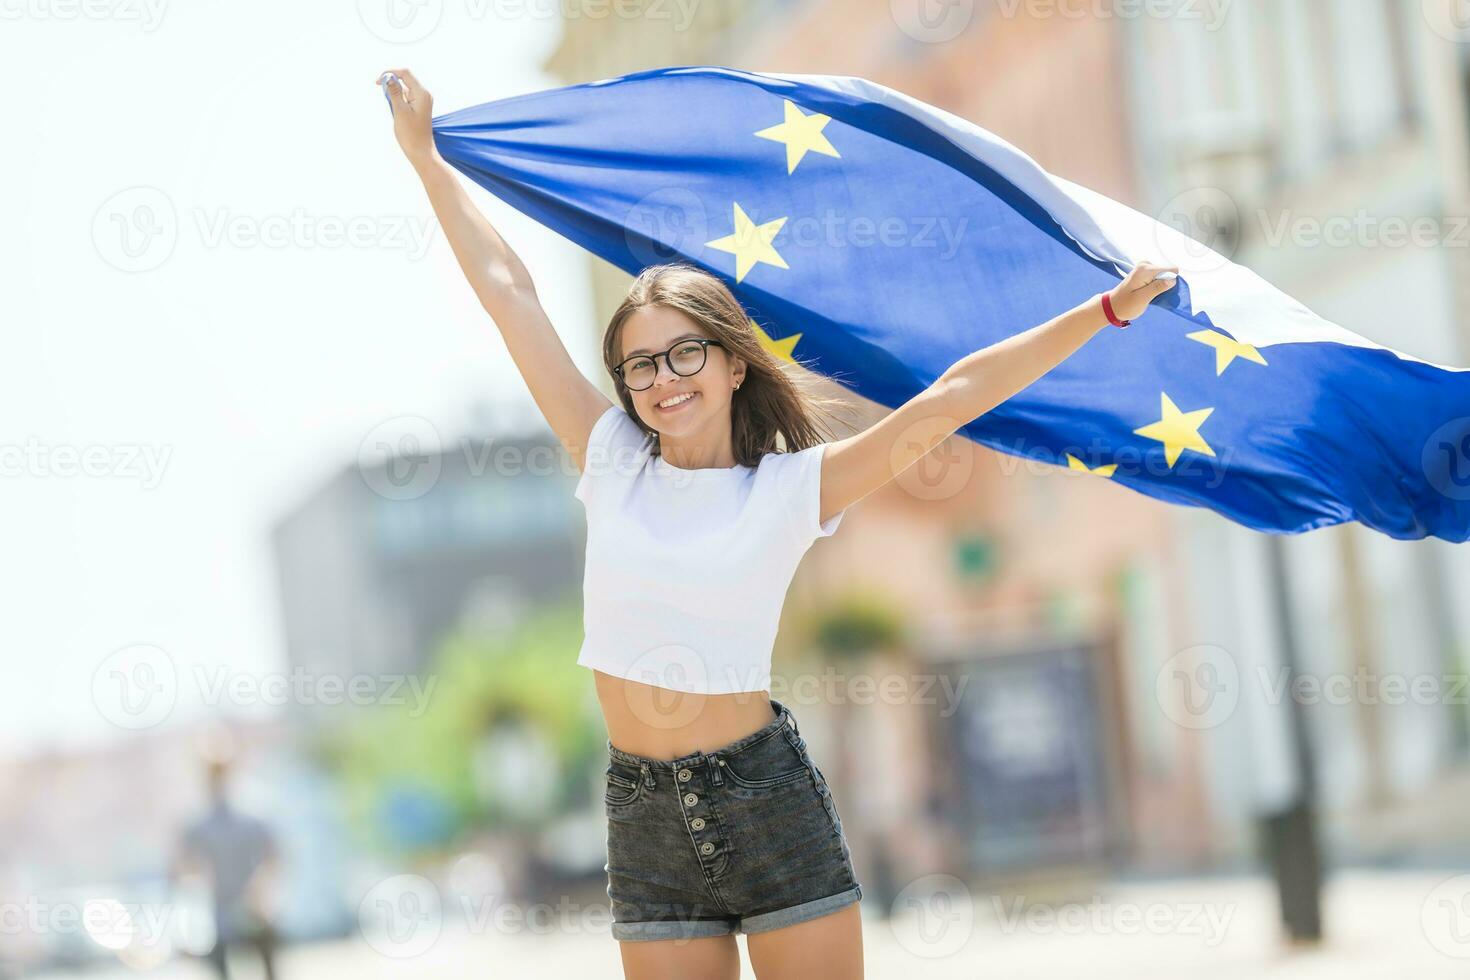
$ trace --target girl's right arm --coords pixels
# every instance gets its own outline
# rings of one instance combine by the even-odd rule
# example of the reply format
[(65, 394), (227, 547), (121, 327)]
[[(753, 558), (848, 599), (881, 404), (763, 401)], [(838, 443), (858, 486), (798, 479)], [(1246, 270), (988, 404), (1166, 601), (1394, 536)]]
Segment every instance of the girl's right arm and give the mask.
[(453, 170), (437, 151), (432, 137), (432, 96), (406, 68), (395, 68), (385, 88), (393, 110), (395, 137), (423, 183), (439, 223), (466, 278), (504, 338), (508, 350), (544, 417), (581, 470), (585, 467), (585, 449), (592, 426), (613, 403), (579, 371), (542, 308), (528, 271), (515, 253), (471, 201)]

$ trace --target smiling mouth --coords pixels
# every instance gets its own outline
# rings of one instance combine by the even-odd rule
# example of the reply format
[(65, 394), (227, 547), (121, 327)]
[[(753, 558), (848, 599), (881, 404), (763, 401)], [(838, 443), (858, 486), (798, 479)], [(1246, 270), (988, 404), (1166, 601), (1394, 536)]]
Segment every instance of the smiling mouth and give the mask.
[(688, 393), (689, 397), (684, 398), (675, 404), (665, 407), (658, 403), (655, 403), (655, 408), (660, 412), (674, 412), (683, 408), (692, 403), (698, 396), (697, 392)]

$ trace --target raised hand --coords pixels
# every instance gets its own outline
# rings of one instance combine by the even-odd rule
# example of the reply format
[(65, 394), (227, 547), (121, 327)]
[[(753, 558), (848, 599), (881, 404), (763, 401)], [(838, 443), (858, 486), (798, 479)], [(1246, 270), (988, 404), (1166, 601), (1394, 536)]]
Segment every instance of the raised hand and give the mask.
[(433, 110), (432, 95), (407, 68), (392, 68), (379, 75), (376, 83), (383, 85), (393, 114), (394, 134), (401, 149), (412, 162), (417, 163), (432, 157), (435, 153), (431, 123)]
[[(1110, 301), (1117, 316), (1122, 320), (1131, 321), (1144, 313), (1152, 299), (1172, 288), (1177, 282), (1178, 267), (1164, 266), (1144, 262), (1138, 264), (1120, 284), (1109, 292)], [(1163, 279), (1157, 278), (1162, 274), (1169, 274)]]

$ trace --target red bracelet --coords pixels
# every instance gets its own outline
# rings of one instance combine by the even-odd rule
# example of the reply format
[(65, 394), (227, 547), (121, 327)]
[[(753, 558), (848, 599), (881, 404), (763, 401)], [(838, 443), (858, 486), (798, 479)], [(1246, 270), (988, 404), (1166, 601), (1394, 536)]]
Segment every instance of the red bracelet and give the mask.
[(1117, 316), (1113, 308), (1108, 291), (1101, 294), (1103, 310), (1110, 324), (1116, 327), (1125, 328), (1131, 324), (1132, 320), (1120, 320)]

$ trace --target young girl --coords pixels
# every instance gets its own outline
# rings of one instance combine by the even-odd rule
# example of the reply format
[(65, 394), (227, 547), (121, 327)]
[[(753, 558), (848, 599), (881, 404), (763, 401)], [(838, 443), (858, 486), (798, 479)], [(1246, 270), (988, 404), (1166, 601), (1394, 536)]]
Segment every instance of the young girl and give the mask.
[(829, 443), (819, 441), (813, 398), (755, 338), (745, 311), (720, 279), (689, 265), (654, 266), (639, 275), (605, 331), (602, 353), (619, 401), (613, 403), (578, 370), (543, 311), (526, 267), (473, 205), (432, 141), (432, 97), (408, 70), (396, 67), (386, 83), (397, 141), (420, 177), (453, 252), (557, 437), (582, 470), (575, 494), (587, 510), (584, 640), (577, 662), (591, 669), (609, 734), (606, 789), (608, 892), (626, 976), (735, 978), (740, 974), (735, 934), (746, 933), (749, 959), (760, 978), (862, 977), (859, 886), (839, 815), (789, 706), (769, 696), (770, 655), (784, 595), (801, 557), (816, 538), (834, 533), (848, 507), (888, 482), (960, 428), (1042, 376), (1112, 321), (1125, 324), (1172, 284), (1157, 265), (1140, 265), (1117, 287), (1048, 322), (960, 360), (931, 386), (863, 432)]

